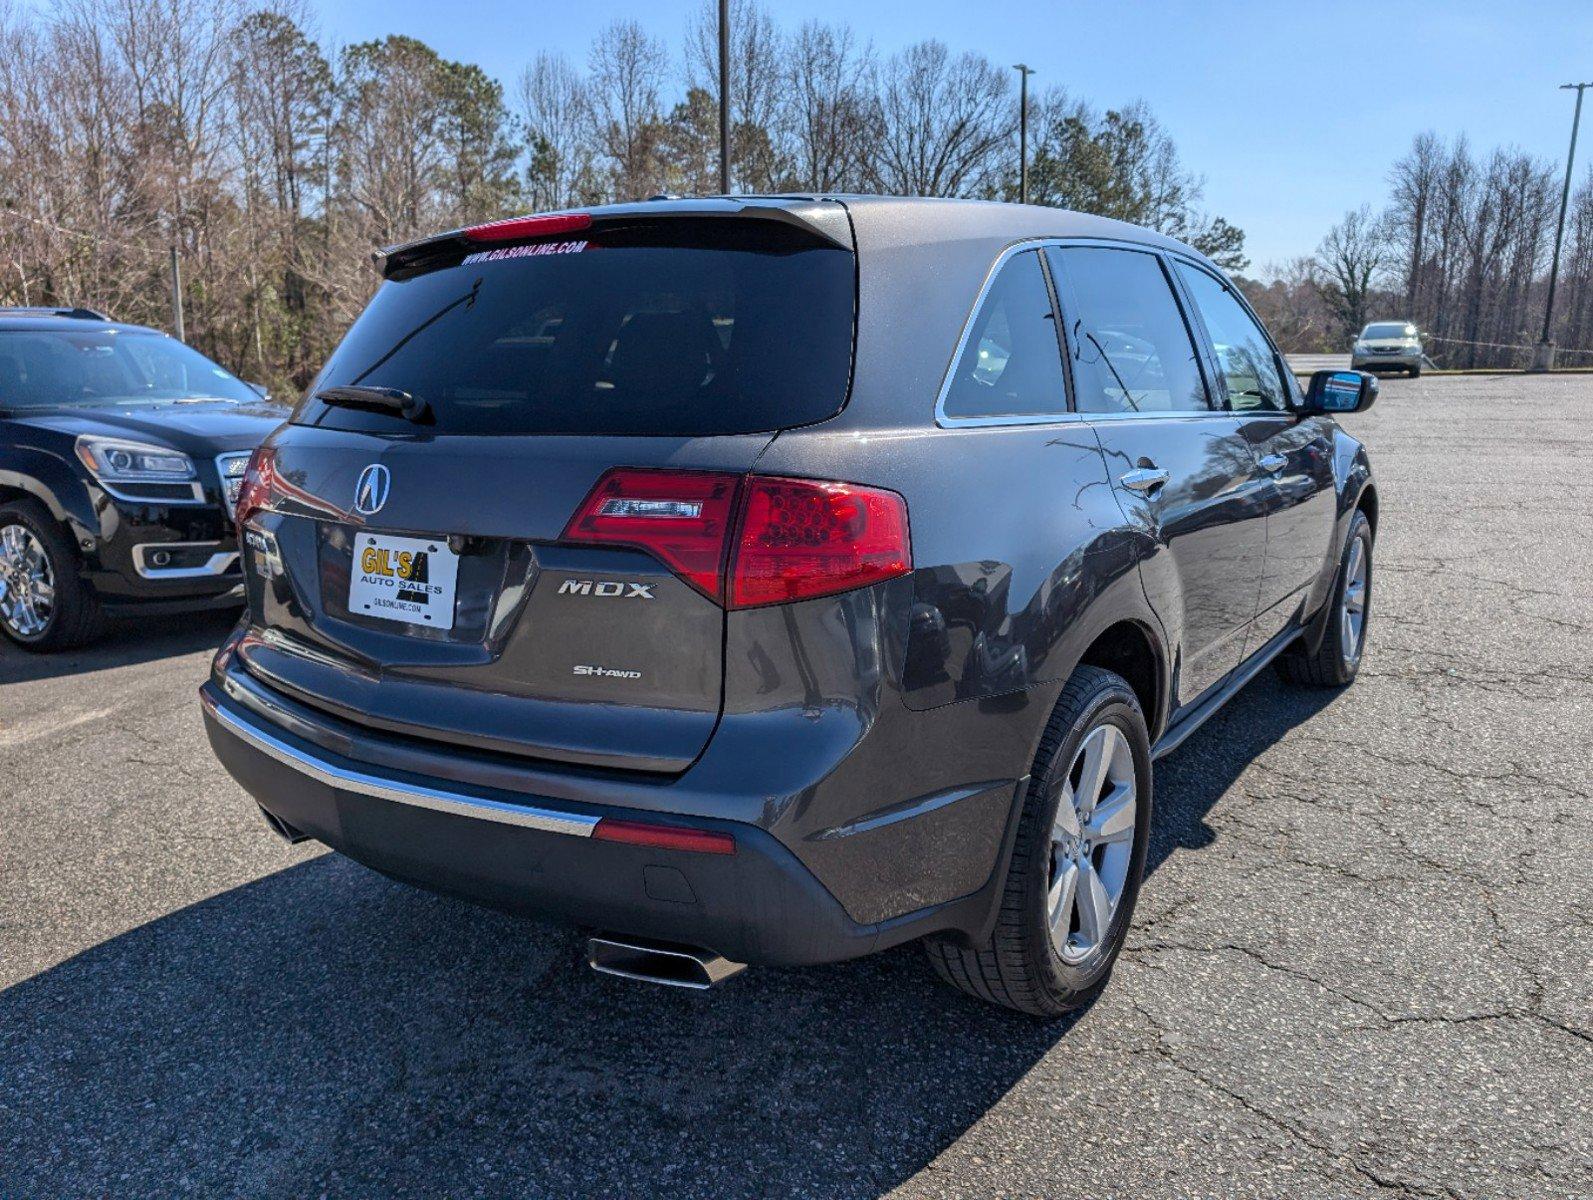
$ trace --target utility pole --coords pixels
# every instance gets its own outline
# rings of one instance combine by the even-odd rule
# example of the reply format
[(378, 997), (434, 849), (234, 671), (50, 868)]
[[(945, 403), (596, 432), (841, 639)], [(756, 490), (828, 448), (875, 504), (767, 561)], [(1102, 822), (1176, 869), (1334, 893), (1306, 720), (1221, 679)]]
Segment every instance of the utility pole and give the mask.
[(179, 257), (177, 245), (174, 241), (170, 248), (171, 296), (175, 334), (178, 342), (185, 342), (185, 335), (182, 288)]
[(731, 132), (729, 118), (729, 0), (718, 0), (719, 101), (720, 151), (719, 186), (721, 194), (730, 194), (730, 175)]
[(1020, 73), (1020, 160), (1019, 203), (1027, 203), (1027, 156), (1028, 78), (1035, 70), (1020, 62), (1012, 67)]
[(1572, 179), (1573, 167), (1584, 91), (1593, 86), (1592, 82), (1561, 85), (1561, 90), (1576, 90), (1576, 96), (1570, 145), (1557, 227), (1546, 302), (1545, 316), (1541, 339), (1535, 350), (1529, 370), (1533, 372), (1553, 371), (1554, 365), (1554, 346), (1551, 337), (1560, 258)]

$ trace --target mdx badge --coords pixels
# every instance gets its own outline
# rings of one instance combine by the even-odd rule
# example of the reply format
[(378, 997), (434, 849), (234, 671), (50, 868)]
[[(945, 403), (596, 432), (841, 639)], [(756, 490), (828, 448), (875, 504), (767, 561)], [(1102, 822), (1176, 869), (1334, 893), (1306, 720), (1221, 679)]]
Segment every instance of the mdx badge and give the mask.
[(390, 471), (383, 465), (374, 463), (367, 466), (361, 473), (356, 484), (354, 505), (357, 512), (363, 515), (374, 515), (384, 506), (390, 490)]
[(652, 591), (654, 585), (635, 582), (603, 581), (567, 579), (559, 587), (558, 594), (618, 598), (636, 598), (650, 600), (655, 598)]

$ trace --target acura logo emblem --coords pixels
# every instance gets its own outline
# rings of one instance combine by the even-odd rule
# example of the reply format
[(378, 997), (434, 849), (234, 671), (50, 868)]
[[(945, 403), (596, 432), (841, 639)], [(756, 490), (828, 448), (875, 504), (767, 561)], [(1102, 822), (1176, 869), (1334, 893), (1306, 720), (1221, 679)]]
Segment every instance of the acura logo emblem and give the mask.
[(390, 488), (390, 474), (388, 468), (380, 464), (371, 464), (364, 469), (360, 475), (355, 490), (355, 508), (358, 513), (369, 516), (378, 512), (385, 504)]

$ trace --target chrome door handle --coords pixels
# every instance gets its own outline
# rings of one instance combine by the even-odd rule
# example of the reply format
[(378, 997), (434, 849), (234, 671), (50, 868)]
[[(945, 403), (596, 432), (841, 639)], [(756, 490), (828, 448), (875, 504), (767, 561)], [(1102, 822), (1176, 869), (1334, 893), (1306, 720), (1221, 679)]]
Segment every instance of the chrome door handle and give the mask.
[(1287, 464), (1288, 460), (1285, 455), (1275, 453), (1262, 456), (1259, 460), (1260, 465), (1269, 472), (1276, 472), (1282, 470)]
[(1149, 493), (1167, 482), (1170, 476), (1167, 469), (1139, 468), (1128, 472), (1121, 476), (1119, 482), (1125, 488), (1143, 493)]

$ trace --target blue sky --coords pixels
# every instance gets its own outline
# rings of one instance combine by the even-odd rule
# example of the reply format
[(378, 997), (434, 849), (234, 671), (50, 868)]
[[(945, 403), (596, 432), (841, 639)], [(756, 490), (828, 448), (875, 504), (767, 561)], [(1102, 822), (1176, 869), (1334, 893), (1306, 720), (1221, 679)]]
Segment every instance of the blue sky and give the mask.
[[(766, 0), (765, 8), (788, 28), (810, 18), (849, 23), (883, 53), (932, 35), (959, 49), (979, 49), (1003, 64), (1024, 60), (1038, 69), (1034, 87), (1060, 83), (1102, 108), (1143, 97), (1172, 132), (1188, 166), (1205, 177), (1205, 206), (1244, 228), (1253, 270), (1313, 250), (1326, 228), (1351, 206), (1382, 202), (1388, 167), (1420, 129), (1467, 134), (1477, 148), (1514, 144), (1564, 165), (1573, 94), (1556, 90), (1559, 83), (1593, 79), (1593, 0), (1430, 0), (1426, 3), (1348, 0), (1077, 0), (1068, 3), (1021, 0)], [(537, 50), (556, 47), (582, 63), (592, 36), (614, 18), (638, 18), (679, 53), (688, 19), (699, 0), (583, 0), (571, 4), (524, 0), (318, 0), (321, 33), (338, 44), (399, 32), (422, 38), (450, 58), (476, 62), (508, 85)], [(1579, 170), (1593, 159), (1593, 105), (1590, 101)]]

